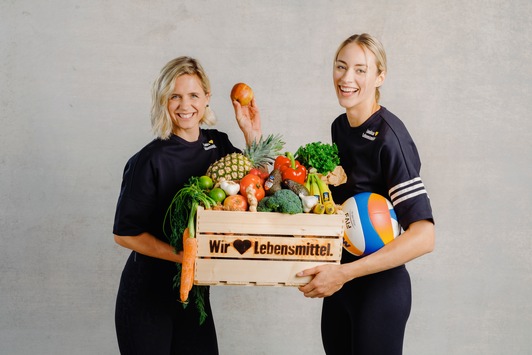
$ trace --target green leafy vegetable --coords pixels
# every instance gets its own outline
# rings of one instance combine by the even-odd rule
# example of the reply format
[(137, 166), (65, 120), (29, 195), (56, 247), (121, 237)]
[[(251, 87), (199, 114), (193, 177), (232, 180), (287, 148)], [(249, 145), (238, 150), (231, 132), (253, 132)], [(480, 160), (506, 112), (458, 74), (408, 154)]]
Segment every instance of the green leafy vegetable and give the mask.
[(324, 175), (332, 171), (341, 163), (338, 154), (338, 149), (335, 143), (331, 144), (318, 142), (309, 143), (303, 146), (300, 146), (296, 152), (295, 158), (308, 169), (313, 168), (317, 170), (317, 172)]
[[(196, 213), (196, 206), (201, 205), (208, 209), (217, 204), (200, 186), (198, 177), (191, 177), (188, 181), (174, 196), (166, 212), (163, 224), (163, 229), (165, 236), (169, 239), (169, 243), (178, 251), (183, 250), (183, 241), (182, 239), (185, 228), (189, 227), (190, 235), (195, 236), (194, 214)], [(206, 287), (193, 285), (191, 292), (192, 296), (195, 300), (195, 304), (200, 314), (200, 325), (204, 322), (207, 316), (204, 307), (204, 300)], [(174, 278), (174, 287), (179, 289), (181, 276), (181, 263), (176, 263), (177, 269), (177, 273)], [(167, 226), (170, 230), (170, 234), (167, 233)], [(186, 302), (182, 305), (186, 307)]]

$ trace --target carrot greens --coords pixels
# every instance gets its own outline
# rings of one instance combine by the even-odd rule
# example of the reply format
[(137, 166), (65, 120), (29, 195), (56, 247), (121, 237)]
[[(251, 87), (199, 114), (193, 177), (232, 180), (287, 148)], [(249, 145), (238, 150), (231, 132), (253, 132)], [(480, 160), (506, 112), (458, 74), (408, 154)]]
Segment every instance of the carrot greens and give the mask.
[[(169, 239), (169, 243), (178, 251), (183, 250), (183, 235), (186, 234), (187, 238), (195, 238), (195, 219), (197, 208), (200, 205), (208, 209), (217, 204), (206, 192), (199, 187), (199, 177), (191, 177), (187, 182), (174, 196), (166, 212), (163, 223), (163, 228), (165, 236)], [(207, 316), (205, 309), (204, 299), (206, 287), (193, 285), (190, 290), (191, 295), (200, 314), (200, 325), (204, 322)], [(174, 279), (174, 288), (180, 288), (183, 265), (177, 262), (177, 273)], [(187, 277), (190, 278), (190, 273), (194, 272), (187, 269)], [(183, 306), (186, 307), (188, 303), (183, 301)], [(169, 233), (166, 232), (169, 227)]]

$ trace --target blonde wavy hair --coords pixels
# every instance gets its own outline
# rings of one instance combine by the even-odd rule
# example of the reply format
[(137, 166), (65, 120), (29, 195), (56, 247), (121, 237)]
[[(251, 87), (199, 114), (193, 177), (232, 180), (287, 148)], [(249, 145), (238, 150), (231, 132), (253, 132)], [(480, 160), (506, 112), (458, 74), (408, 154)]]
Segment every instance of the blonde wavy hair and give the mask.
[[(202, 66), (196, 59), (186, 56), (182, 56), (174, 59), (167, 63), (161, 70), (159, 76), (152, 86), (152, 100), (151, 119), (152, 131), (157, 137), (164, 140), (169, 138), (172, 134), (173, 124), (170, 114), (167, 109), (169, 98), (175, 87), (175, 79), (182, 75), (195, 75), (199, 78), (202, 87), (206, 95), (210, 94), (211, 90), (210, 82)], [(216, 118), (213, 111), (208, 105), (199, 124), (206, 124), (211, 126), (216, 123)]]
[[(377, 75), (379, 75), (383, 72), (387, 73), (387, 63), (386, 54), (384, 48), (382, 44), (378, 39), (371, 35), (366, 33), (360, 34), (355, 34), (349, 37), (341, 43), (335, 54), (334, 61), (333, 65), (337, 61), (339, 53), (344, 47), (351, 43), (355, 43), (366, 49), (370, 51), (375, 55), (377, 68)], [(378, 86), (376, 89), (375, 96), (378, 104), (380, 97), (380, 92)]]

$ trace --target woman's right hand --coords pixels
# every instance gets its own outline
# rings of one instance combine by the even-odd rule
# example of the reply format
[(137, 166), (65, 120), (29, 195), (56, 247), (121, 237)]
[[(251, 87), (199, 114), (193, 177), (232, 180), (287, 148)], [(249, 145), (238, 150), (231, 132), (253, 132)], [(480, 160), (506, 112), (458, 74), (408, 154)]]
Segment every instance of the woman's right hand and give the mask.
[(235, 117), (240, 128), (244, 134), (245, 139), (248, 146), (253, 142), (259, 140), (262, 135), (261, 120), (259, 108), (256, 104), (255, 98), (254, 97), (249, 105), (243, 106), (236, 100), (232, 101), (233, 106), (235, 113)]

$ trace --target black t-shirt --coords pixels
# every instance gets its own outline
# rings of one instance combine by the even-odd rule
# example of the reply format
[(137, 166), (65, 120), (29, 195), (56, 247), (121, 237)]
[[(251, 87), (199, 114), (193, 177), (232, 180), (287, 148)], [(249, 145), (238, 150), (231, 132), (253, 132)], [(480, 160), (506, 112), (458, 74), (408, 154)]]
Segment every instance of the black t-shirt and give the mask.
[(149, 232), (159, 239), (167, 241), (163, 232), (163, 222), (166, 211), (174, 195), (188, 180), (192, 176), (199, 176), (204, 175), (211, 164), (223, 156), (239, 150), (232, 145), (225, 133), (212, 129), (201, 129), (199, 139), (194, 142), (188, 142), (177, 136), (173, 135), (167, 140), (156, 139), (149, 143), (130, 159), (125, 166), (119, 199), (117, 205), (113, 230), (114, 234), (124, 236), (134, 236), (144, 232)]
[(391, 201), (401, 226), (406, 230), (411, 223), (421, 220), (428, 220), (433, 221), (432, 211), (428, 195), (420, 176), (421, 163), (417, 149), (410, 135), (401, 120), (382, 106), (378, 111), (359, 127), (351, 127), (345, 113), (337, 117), (331, 125), (332, 141), (337, 144), (339, 151), (340, 163), (347, 175), (347, 183), (331, 188), (335, 202), (340, 204), (357, 193), (366, 192), (373, 192), (386, 197)]

